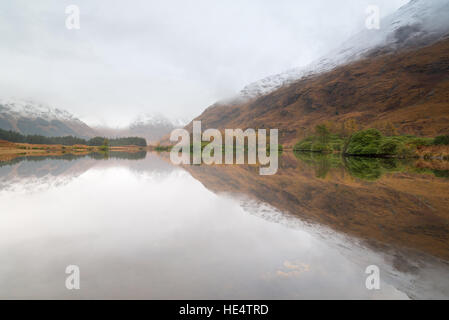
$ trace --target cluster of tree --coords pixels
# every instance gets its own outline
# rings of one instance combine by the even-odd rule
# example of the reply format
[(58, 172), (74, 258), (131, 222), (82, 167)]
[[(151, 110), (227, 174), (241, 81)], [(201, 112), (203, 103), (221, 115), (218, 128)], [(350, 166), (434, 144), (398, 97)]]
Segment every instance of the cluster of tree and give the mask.
[(449, 145), (449, 135), (442, 135), (444, 136), (439, 136), (435, 138), (433, 144), (436, 145)]
[(51, 145), (58, 144), (68, 146), (70, 146), (78, 144), (92, 146), (117, 146), (134, 145), (143, 147), (147, 146), (146, 140), (144, 138), (136, 137), (131, 137), (108, 139), (104, 137), (95, 137), (88, 140), (72, 136), (56, 137), (50, 137), (39, 135), (24, 135), (20, 133), (13, 131), (8, 131), (0, 129), (0, 139), (5, 140), (11, 142), (21, 143), (40, 144), (47, 144)]
[(297, 143), (294, 147), (294, 151), (305, 151), (322, 152), (326, 152), (341, 151), (344, 143), (344, 139), (341, 135), (333, 133), (325, 123), (321, 125), (317, 125), (315, 128), (314, 134), (308, 136)]
[(440, 145), (449, 145), (449, 135), (434, 138), (417, 137), (410, 135), (398, 135), (397, 130), (390, 121), (382, 125), (382, 131), (378, 129), (374, 128), (359, 131), (356, 122), (350, 119), (344, 122), (341, 128), (329, 122), (316, 126), (314, 133), (299, 141), (294, 147), (294, 151), (331, 152), (342, 152), (347, 155), (370, 156), (386, 156), (409, 157), (414, 155), (419, 146)]
[(82, 144), (86, 144), (86, 140), (76, 137), (72, 136), (58, 137), (48, 137), (40, 135), (24, 135), (20, 133), (13, 131), (8, 131), (0, 129), (0, 139), (5, 140), (11, 142), (21, 143), (40, 144), (54, 144), (69, 145)]
[(126, 146), (131, 145), (140, 146), (144, 147), (147, 146), (146, 140), (144, 138), (136, 137), (125, 137), (121, 138), (109, 139), (109, 145), (112, 146)]

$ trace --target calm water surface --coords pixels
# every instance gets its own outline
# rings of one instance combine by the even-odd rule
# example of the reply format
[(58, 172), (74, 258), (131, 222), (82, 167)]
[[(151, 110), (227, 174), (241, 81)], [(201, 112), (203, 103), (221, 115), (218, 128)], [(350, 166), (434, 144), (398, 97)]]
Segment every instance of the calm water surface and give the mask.
[[(165, 155), (144, 154), (116, 155), (106, 159), (100, 156), (37, 158), (26, 158), (0, 163), (0, 299), (38, 299), (120, 298), (155, 299), (254, 299), (353, 298), (370, 299), (449, 298), (449, 274), (447, 238), (447, 194), (449, 183), (444, 171), (421, 170), (408, 173), (406, 164), (365, 163), (345, 164), (333, 158), (314, 159), (309, 156), (282, 155), (280, 172), (274, 177), (259, 177), (256, 168), (240, 166), (215, 167), (207, 166), (174, 167)], [(68, 291), (65, 287), (65, 267), (76, 264), (81, 270), (81, 289)], [(378, 265), (381, 271), (381, 289), (370, 291), (365, 288), (365, 268), (370, 265)], [(434, 186), (433, 194), (429, 196), (421, 185)], [(403, 185), (414, 185), (410, 190), (403, 190)]]

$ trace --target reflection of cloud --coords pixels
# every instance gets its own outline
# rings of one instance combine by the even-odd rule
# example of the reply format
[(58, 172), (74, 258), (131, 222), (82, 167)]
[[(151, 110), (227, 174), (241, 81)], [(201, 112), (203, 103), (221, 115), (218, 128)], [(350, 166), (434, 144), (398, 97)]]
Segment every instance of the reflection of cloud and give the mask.
[(302, 273), (310, 271), (310, 265), (301, 262), (295, 261), (297, 262), (291, 262), (287, 260), (285, 260), (282, 268), (276, 271), (275, 275), (279, 277), (287, 278), (292, 277), (299, 277)]
[(285, 267), (289, 269), (293, 269), (300, 270), (308, 271), (310, 270), (310, 266), (304, 263), (296, 263), (296, 264), (289, 261), (285, 261), (284, 264)]
[(133, 153), (116, 153), (107, 159), (95, 157), (95, 154), (77, 156), (68, 154), (60, 156), (51, 156), (21, 157), (9, 162), (0, 162), (0, 192), (31, 193), (37, 193), (52, 187), (57, 187), (67, 185), (72, 181), (91, 169), (97, 168), (101, 170), (111, 168), (125, 168), (139, 176), (142, 176), (148, 179), (159, 180), (166, 178), (174, 172), (181, 172), (181, 170), (176, 168), (170, 163), (163, 160), (155, 154), (144, 154), (143, 158), (135, 158), (137, 155)]

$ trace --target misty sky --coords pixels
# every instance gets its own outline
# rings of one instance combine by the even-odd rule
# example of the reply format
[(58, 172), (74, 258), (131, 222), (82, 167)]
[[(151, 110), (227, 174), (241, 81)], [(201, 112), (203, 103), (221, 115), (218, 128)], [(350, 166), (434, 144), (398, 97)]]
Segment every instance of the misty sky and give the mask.
[[(310, 63), (364, 27), (366, 6), (373, 4), (380, 7), (383, 17), (409, 1), (405, 0), (316, 0), (312, 1), (292, 0), (202, 0), (198, 1), (106, 0), (38, 0), (1, 0), (0, 8), (0, 98), (17, 98), (32, 99), (68, 110), (89, 124), (125, 125), (140, 113), (161, 113), (171, 117), (193, 118), (215, 101), (234, 95), (247, 84), (269, 75)], [(65, 7), (71, 4), (79, 5), (81, 30), (68, 30), (65, 25), (66, 18)]]

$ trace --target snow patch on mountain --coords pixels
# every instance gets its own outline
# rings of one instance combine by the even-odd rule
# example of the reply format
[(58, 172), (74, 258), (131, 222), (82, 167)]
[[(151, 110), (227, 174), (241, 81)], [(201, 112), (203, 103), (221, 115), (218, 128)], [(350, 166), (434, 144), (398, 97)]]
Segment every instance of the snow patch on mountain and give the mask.
[(72, 114), (65, 110), (50, 107), (50, 106), (32, 101), (26, 100), (22, 100), (0, 99), (0, 114), (6, 114), (16, 119), (21, 118), (35, 119), (40, 118), (49, 121), (53, 120), (68, 121), (73, 121), (82, 122), (77, 118), (72, 115)]
[(175, 118), (171, 119), (161, 114), (141, 114), (136, 117), (134, 121), (131, 123), (130, 128), (142, 126), (151, 126), (166, 127), (181, 128), (185, 126), (189, 121), (184, 119), (179, 118)]
[(412, 0), (395, 12), (381, 20), (380, 30), (364, 30), (342, 44), (342, 46), (319, 59), (306, 67), (291, 69), (279, 74), (270, 76), (246, 86), (240, 93), (238, 98), (250, 99), (267, 94), (281, 87), (305, 77), (331, 70), (338, 66), (372, 55), (376, 54), (376, 50), (380, 53), (411, 47), (426, 45), (435, 42), (448, 35), (449, 31), (449, 0)]

